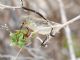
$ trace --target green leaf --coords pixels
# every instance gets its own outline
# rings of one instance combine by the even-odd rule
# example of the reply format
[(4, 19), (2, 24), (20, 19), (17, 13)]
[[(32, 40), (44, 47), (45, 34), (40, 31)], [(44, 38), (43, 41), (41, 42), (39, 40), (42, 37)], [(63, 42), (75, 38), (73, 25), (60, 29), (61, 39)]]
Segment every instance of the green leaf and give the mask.
[(11, 41), (14, 42), (18, 41), (17, 40), (16, 34), (12, 33), (11, 37)]
[(25, 42), (26, 41), (22, 40), (18, 42), (18, 46), (23, 47), (25, 46)]
[(17, 35), (16, 33), (10, 33), (11, 44), (16, 45), (18, 44), (17, 41), (18, 40)]
[(19, 33), (18, 35), (17, 33), (17, 38), (20, 40), (22, 40), (24, 36), (23, 33)]

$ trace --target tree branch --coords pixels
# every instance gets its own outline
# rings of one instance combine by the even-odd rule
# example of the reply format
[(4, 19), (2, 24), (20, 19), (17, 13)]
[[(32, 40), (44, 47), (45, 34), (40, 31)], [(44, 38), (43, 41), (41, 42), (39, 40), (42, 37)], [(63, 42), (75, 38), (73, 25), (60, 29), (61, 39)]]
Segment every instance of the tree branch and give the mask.
[(6, 8), (10, 9), (14, 9), (23, 8), (20, 6), (10, 6), (2, 4), (1, 3), (0, 1), (0, 9), (5, 9)]

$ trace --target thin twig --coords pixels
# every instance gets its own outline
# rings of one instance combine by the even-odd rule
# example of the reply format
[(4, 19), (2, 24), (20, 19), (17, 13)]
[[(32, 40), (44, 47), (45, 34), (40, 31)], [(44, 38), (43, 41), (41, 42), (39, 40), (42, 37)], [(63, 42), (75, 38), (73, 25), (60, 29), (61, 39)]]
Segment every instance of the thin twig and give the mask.
[(47, 39), (44, 43), (45, 44), (53, 37), (49, 35)]
[(17, 9), (22, 7), (20, 6), (12, 6), (4, 5), (0, 3), (0, 8), (2, 9), (6, 8), (13, 9)]
[[(6, 55), (0, 54), (0, 58), (15, 58), (15, 56), (10, 55)], [(31, 59), (32, 60), (34, 58), (30, 57), (17, 57), (17, 59)]]
[(42, 44), (43, 40), (39, 37), (36, 37), (36, 39), (38, 39)]
[[(70, 24), (79, 19), (80, 19), (80, 15), (79, 15), (74, 18), (63, 24), (60, 25), (62, 26), (58, 26), (59, 28), (57, 29), (59, 29), (57, 32), (56, 30), (55, 34), (58, 33), (59, 30), (60, 32), (60, 28), (61, 29)], [(46, 44), (51, 38), (51, 36), (49, 36), (49, 38), (43, 43)], [(55, 27), (56, 27), (56, 26), (55, 25)], [(40, 40), (40, 39), (39, 38), (39, 40)]]
[(16, 60), (22, 50), (22, 48), (20, 48), (20, 49), (16, 56), (13, 60)]
[(33, 12), (37, 14), (45, 20), (47, 20), (45, 21), (49, 24), (48, 25), (52, 26), (49, 22), (49, 20), (43, 16), (43, 15), (36, 11), (32, 9), (24, 7), (23, 4), (23, 0), (21, 0), (22, 4), (21, 6), (10, 6), (2, 4), (0, 4), (0, 8), (2, 9), (6, 8), (13, 9), (17, 9), (21, 8), (25, 10)]
[[(71, 60), (76, 60), (76, 57), (74, 52), (74, 48), (73, 48), (73, 42), (72, 42), (72, 38), (71, 38), (71, 31), (70, 31), (70, 28), (68, 27), (68, 25), (64, 28), (65, 29), (65, 33), (67, 38), (67, 42), (69, 47), (70, 58)], [(75, 19), (72, 20), (70, 21), (68, 23), (66, 23), (67, 22), (67, 17), (64, 9), (64, 4), (63, 3), (62, 0), (57, 0), (59, 4), (59, 7), (60, 7), (60, 13), (61, 13), (62, 23), (64, 23), (63, 28), (67, 24), (71, 23), (75, 21)], [(80, 18), (80, 15), (79, 18)], [(65, 23), (66, 23), (66, 24)]]
[(62, 23), (62, 28), (76, 21), (80, 19), (80, 15), (79, 15), (74, 18), (70, 20), (63, 24)]
[(22, 8), (25, 10), (33, 12), (37, 14), (41, 17), (47, 22), (49, 26), (53, 26), (48, 22), (50, 21), (46, 18), (40, 13), (32, 9), (24, 7), (23, 2), (23, 0), (21, 0), (22, 4)]

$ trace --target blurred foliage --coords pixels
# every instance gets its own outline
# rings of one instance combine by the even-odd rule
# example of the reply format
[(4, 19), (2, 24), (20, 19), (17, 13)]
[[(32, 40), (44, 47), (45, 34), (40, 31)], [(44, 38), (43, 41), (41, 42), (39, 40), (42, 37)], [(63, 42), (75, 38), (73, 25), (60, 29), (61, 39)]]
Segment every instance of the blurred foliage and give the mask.
[(29, 33), (27, 29), (23, 30), (17, 30), (16, 32), (12, 33), (10, 33), (11, 41), (12, 45), (18, 45), (19, 47), (23, 47), (27, 44), (25, 43), (28, 43), (30, 40), (27, 35), (29, 34), (27, 33)]

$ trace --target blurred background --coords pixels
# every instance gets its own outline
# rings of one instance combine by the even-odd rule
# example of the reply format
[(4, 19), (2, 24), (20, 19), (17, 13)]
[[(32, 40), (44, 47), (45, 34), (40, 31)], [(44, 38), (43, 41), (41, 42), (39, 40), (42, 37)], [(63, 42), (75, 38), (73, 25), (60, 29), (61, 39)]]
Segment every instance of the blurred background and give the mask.
[[(73, 43), (73, 53), (71, 54), (70, 52), (69, 45), (67, 41), (68, 40), (66, 36), (66, 33), (65, 33), (63, 28), (60, 32), (61, 33), (56, 34), (56, 36), (50, 40), (47, 44), (48, 44), (48, 47), (44, 48), (45, 47), (40, 47), (40, 42), (37, 40), (34, 41), (31, 47), (27, 47), (22, 50), (20, 54), (17, 58), (17, 60), (76, 60), (74, 59), (79, 60), (80, 60), (80, 29), (79, 24), (80, 26), (80, 20), (79, 20), (69, 25), (69, 28), (71, 32), (70, 38), (71, 36), (71, 40)], [(29, 11), (25, 11), (22, 9), (21, 8), (17, 9), (10, 9), (6, 8), (4, 9), (0, 9), (0, 60), (13, 60), (13, 59), (16, 55), (20, 49), (21, 48), (14, 46), (16, 47), (10, 46), (10, 39), (9, 34), (11, 30), (12, 31), (13, 31), (19, 28), (20, 26), (20, 22), (24, 19), (21, 19), (21, 15), (22, 16), (26, 14), (27, 15), (31, 15), (36, 16), (36, 14)], [(59, 0), (23, 0), (24, 6), (28, 8), (32, 9), (39, 12), (45, 17), (50, 20), (58, 23), (62, 23), (60, 9), (60, 5), (58, 1)], [(64, 6), (64, 12), (66, 13), (66, 17), (68, 21), (73, 18), (80, 14), (80, 0), (62, 0), (62, 2)], [(10, 6), (21, 6), (21, 4), (20, 0), (0, 0), (0, 4), (2, 4)], [(5, 26), (6, 23), (10, 30), (10, 31), (9, 31), (5, 30), (7, 29), (2, 26)], [(72, 56), (75, 58), (72, 59), (71, 55)]]

